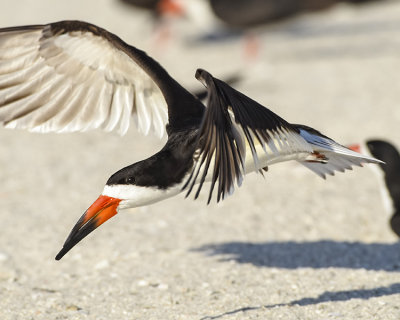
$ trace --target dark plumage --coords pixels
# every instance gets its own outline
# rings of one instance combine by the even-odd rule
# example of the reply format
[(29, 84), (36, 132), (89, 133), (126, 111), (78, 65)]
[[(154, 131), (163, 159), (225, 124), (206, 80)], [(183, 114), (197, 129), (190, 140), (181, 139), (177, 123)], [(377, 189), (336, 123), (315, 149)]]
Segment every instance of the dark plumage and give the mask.
[(310, 11), (315, 11), (328, 8), (340, 2), (356, 3), (358, 4), (373, 1), (383, 1), (381, 0), (209, 0), (210, 6), (215, 15), (228, 25), (235, 27), (246, 27), (264, 24), (293, 16), (293, 15)]
[(367, 146), (372, 156), (385, 162), (385, 164), (379, 164), (384, 174), (384, 180), (393, 205), (393, 211), (392, 216), (390, 220), (390, 224), (393, 231), (400, 237), (400, 155), (398, 151), (394, 145), (386, 141), (380, 140), (367, 140)]

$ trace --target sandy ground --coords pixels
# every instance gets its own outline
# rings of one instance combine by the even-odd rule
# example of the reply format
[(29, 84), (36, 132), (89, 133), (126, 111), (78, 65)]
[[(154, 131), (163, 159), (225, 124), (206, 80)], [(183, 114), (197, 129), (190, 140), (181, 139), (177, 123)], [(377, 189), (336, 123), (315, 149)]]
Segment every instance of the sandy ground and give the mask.
[[(125, 137), (97, 132), (84, 134), (44, 135), (0, 129), (0, 319), (317, 319), (400, 319), (400, 245), (388, 226), (389, 213), (384, 211), (376, 178), (369, 168), (361, 168), (323, 180), (296, 163), (286, 163), (273, 166), (264, 179), (254, 174), (247, 177), (243, 187), (223, 203), (206, 206), (204, 197), (195, 202), (180, 196), (155, 205), (121, 213), (89, 236), (60, 261), (53, 260), (71, 228), (86, 208), (96, 199), (108, 177), (118, 169), (155, 152), (163, 145), (153, 137), (143, 138), (132, 128)], [(14, 2), (2, 0), (0, 14), (0, 26), (50, 22), (62, 19), (82, 19), (96, 23), (118, 34), (127, 41), (148, 51), (188, 88), (200, 88), (193, 77), (196, 67), (204, 67), (219, 77), (242, 71), (243, 79), (237, 88), (274, 110), (289, 121), (310, 125), (343, 143), (352, 143), (372, 137), (388, 138), (400, 146), (400, 57), (400, 1), (376, 3), (357, 8), (341, 5), (317, 15), (309, 15), (262, 30), (262, 56), (255, 62), (244, 61), (240, 41), (195, 45), (188, 40), (194, 30), (187, 25), (163, 48), (150, 39), (151, 29), (148, 16), (109, 0), (36, 1), (28, 0)]]

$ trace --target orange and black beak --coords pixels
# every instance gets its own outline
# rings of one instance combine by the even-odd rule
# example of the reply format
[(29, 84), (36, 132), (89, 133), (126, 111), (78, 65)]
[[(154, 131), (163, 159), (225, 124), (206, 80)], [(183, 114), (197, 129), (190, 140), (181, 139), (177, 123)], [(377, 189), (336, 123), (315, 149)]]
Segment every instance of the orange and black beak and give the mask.
[(176, 0), (162, 0), (158, 2), (157, 8), (158, 12), (162, 15), (168, 15), (173, 16), (180, 17), (184, 15), (184, 9), (181, 3), (180, 3)]
[(90, 233), (106, 221), (118, 213), (117, 209), (121, 200), (121, 199), (109, 197), (104, 195), (100, 195), (98, 199), (91, 205), (81, 217), (73, 228), (65, 242), (62, 249), (57, 255), (55, 259), (59, 260), (70, 250), (79, 242)]
[(353, 151), (360, 153), (361, 153), (361, 145), (359, 144), (353, 144), (346, 147)]

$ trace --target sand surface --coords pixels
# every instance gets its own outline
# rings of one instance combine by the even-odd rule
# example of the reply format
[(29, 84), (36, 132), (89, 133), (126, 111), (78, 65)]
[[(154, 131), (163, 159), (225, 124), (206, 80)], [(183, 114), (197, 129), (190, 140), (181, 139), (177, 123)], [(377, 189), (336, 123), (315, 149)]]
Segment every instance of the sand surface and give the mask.
[[(231, 197), (219, 204), (205, 205), (205, 194), (197, 202), (180, 196), (151, 206), (122, 212), (84, 240), (60, 261), (53, 260), (70, 230), (85, 209), (97, 198), (109, 176), (118, 169), (154, 153), (164, 144), (153, 137), (144, 138), (132, 128), (125, 137), (99, 132), (82, 134), (46, 135), (0, 129), (0, 319), (274, 319), (400, 319), (400, 245), (388, 225), (389, 214), (384, 210), (376, 177), (369, 168), (361, 168), (323, 180), (296, 163), (285, 163), (272, 166), (264, 178), (254, 174), (247, 177), (243, 186)], [(148, 16), (110, 0), (71, 0), (67, 1), (22, 0), (14, 2), (1, 0), (0, 26), (43, 23), (66, 19), (82, 19), (101, 25), (157, 58), (175, 77), (189, 88), (201, 88), (193, 76), (197, 67), (203, 67), (220, 78), (241, 71), (243, 79), (236, 87), (270, 108), (289, 121), (313, 126), (345, 145), (373, 137), (386, 138), (400, 145), (400, 1), (390, 1), (357, 7), (341, 5), (319, 14), (311, 14), (262, 30), (262, 54), (256, 62), (243, 60), (242, 41), (207, 44), (193, 44), (194, 27), (189, 22), (179, 23), (169, 45), (157, 46), (152, 36), (152, 27)]]

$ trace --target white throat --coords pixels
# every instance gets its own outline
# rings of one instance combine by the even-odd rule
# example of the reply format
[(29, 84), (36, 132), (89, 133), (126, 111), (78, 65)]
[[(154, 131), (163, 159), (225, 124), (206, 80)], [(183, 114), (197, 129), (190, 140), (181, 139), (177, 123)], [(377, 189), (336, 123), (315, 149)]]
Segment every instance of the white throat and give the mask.
[(137, 207), (151, 204), (165, 199), (176, 195), (181, 192), (182, 187), (181, 183), (167, 189), (160, 189), (156, 187), (148, 187), (132, 185), (106, 185), (103, 190), (102, 195), (120, 199), (122, 200), (120, 204), (119, 209), (129, 208), (133, 208)]

